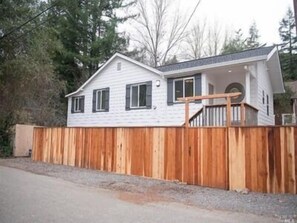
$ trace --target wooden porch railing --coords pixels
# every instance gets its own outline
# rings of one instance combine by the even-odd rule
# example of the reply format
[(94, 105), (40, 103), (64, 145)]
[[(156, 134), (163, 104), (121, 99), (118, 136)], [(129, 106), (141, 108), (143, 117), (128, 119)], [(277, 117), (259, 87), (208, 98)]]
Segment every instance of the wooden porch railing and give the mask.
[[(227, 106), (226, 104), (220, 104), (216, 105), (206, 105), (189, 119), (189, 123), (191, 127), (202, 126), (226, 126), (226, 122), (227, 122), (226, 118)], [(246, 103), (232, 103), (231, 106), (231, 125), (236, 126), (257, 125), (257, 116), (258, 110), (252, 106)]]

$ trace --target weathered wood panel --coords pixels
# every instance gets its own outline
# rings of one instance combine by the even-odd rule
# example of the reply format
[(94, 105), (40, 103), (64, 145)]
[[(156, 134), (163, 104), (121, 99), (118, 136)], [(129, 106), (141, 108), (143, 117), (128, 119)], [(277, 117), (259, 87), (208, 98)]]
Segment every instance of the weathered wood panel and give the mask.
[(253, 127), (211, 128), (191, 128), (187, 129), (175, 127), (162, 128), (158, 127), (153, 128), (45, 128), (35, 127), (34, 133), (32, 160), (81, 167), (124, 174), (150, 177), (167, 180), (176, 180), (190, 184), (231, 190), (247, 188), (253, 191), (275, 193), (296, 193), (297, 167), (296, 163), (297, 155), (297, 128), (291, 127)]
[(297, 127), (292, 127), (236, 127), (228, 129), (229, 149), (229, 176), (230, 190), (247, 188), (252, 191), (274, 193), (289, 193), (296, 194), (296, 155)]

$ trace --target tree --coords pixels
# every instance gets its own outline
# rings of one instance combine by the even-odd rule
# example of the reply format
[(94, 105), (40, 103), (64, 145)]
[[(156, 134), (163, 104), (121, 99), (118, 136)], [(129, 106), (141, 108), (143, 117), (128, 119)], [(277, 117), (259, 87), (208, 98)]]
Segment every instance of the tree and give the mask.
[(259, 40), (260, 36), (259, 37), (259, 32), (258, 30), (255, 22), (253, 22), (249, 29), (249, 36), (247, 37), (246, 44), (247, 49), (251, 49), (256, 48), (260, 46)]
[[(222, 48), (222, 28), (220, 24), (216, 21), (209, 27), (206, 45), (204, 54), (207, 56), (215, 56), (219, 54)], [(224, 34), (227, 35), (227, 33)]]
[(14, 1), (7, 0), (3, 2), (0, 8), (3, 16), (0, 17), (0, 32), (2, 36), (0, 40), (0, 102), (0, 155), (11, 154), (10, 137), (11, 126), (17, 123), (33, 123), (41, 125), (61, 125), (65, 123), (65, 111), (60, 96), (64, 88), (63, 81), (60, 81), (54, 70), (54, 66), (51, 58), (53, 53), (59, 46), (59, 41), (52, 35), (52, 31), (42, 25), (44, 16), (39, 16), (30, 22), (23, 25), (28, 18), (32, 18), (41, 11), (41, 5), (36, 1), (20, 0), (17, 5)]
[(143, 0), (139, 0), (137, 6), (138, 16), (135, 20), (135, 24), (136, 34), (132, 36), (132, 40), (135, 41), (139, 48), (144, 50), (148, 56), (149, 61), (147, 61), (148, 64), (154, 66), (163, 65), (168, 60), (168, 56), (174, 51), (185, 37), (185, 33), (184, 32), (187, 25), (184, 18), (183, 19), (178, 10), (171, 12), (174, 1), (164, 0), (155, 0), (149, 1)]
[(117, 25), (127, 20), (129, 16), (118, 18), (116, 11), (128, 7), (134, 3), (134, 1), (130, 1), (124, 4), (124, 0), (84, 0), (80, 1), (64, 0), (54, 0), (49, 2), (56, 5), (49, 15), (51, 19), (50, 24), (55, 31), (58, 39), (62, 42), (63, 46), (62, 50), (56, 53), (55, 59), (57, 66), (57, 70), (61, 76), (61, 78), (66, 80), (68, 92), (73, 91), (91, 76), (99, 67), (103, 63), (107, 60), (117, 51), (121, 51), (125, 50), (128, 42), (124, 34), (120, 34), (117, 30)]
[(292, 10), (289, 8), (287, 12), (285, 17), (281, 20), (279, 30), (279, 32), (282, 42), (281, 52), (280, 56), (282, 68), (284, 74), (284, 78), (287, 80), (296, 80), (297, 78), (297, 56), (296, 52), (297, 46), (297, 39), (295, 27), (296, 25), (294, 16)]
[(292, 111), (292, 103), (291, 99), (294, 94), (295, 94), (289, 86), (285, 86), (285, 93), (280, 94), (276, 94), (274, 98), (274, 113), (276, 116), (276, 124), (282, 125), (282, 114), (289, 113), (293, 112)]
[(235, 32), (235, 36), (230, 38), (226, 37), (225, 40), (222, 50), (222, 54), (226, 54), (239, 52), (246, 49), (246, 39), (243, 39), (243, 34), (241, 29), (240, 29)]
[(203, 22), (199, 23), (197, 23), (189, 33), (189, 34), (186, 38), (186, 42), (188, 50), (188, 57), (190, 57), (192, 59), (197, 59), (202, 57), (203, 55), (204, 57), (204, 49), (206, 41), (206, 21), (204, 20)]

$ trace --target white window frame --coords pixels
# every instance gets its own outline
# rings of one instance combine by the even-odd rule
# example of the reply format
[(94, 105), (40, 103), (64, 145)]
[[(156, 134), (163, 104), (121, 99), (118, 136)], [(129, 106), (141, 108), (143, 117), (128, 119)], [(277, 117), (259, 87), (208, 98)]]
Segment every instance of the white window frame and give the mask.
[[(106, 108), (102, 108), (103, 100), (105, 100), (103, 97), (103, 96), (102, 92), (105, 91), (106, 93), (107, 89), (99, 89), (97, 90), (96, 91), (96, 96), (95, 107), (95, 111), (106, 111)], [(99, 109), (98, 108), (98, 92), (101, 92), (101, 97)]]
[[(130, 86), (130, 108), (146, 108), (147, 106), (148, 105), (143, 106), (139, 106), (140, 98), (140, 86), (142, 85), (146, 85), (146, 92), (147, 90), (147, 84), (145, 83), (140, 83), (138, 84), (134, 84)], [(138, 92), (138, 97), (137, 106), (132, 106), (132, 88), (134, 87), (137, 86)], [(147, 105), (147, 102), (146, 103)]]
[(185, 77), (187, 78), (182, 78), (174, 79), (173, 82), (173, 100), (176, 104), (176, 102), (180, 102), (181, 101), (176, 101), (175, 98), (175, 82), (178, 81), (182, 80), (183, 82), (183, 98), (185, 95), (185, 81), (191, 79), (193, 80), (193, 96), (195, 96), (195, 78), (193, 77)]
[(78, 113), (82, 112), (82, 108), (81, 110), (82, 105), (80, 105), (81, 101), (82, 97), (83, 98), (82, 96), (77, 96), (79, 97), (74, 97), (73, 103), (74, 103), (73, 107), (73, 111), (74, 113)]

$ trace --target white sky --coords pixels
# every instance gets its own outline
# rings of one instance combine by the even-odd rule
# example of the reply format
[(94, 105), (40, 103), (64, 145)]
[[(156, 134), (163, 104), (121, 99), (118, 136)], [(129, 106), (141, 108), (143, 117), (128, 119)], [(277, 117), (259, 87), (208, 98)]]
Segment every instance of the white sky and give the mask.
[[(278, 31), (280, 21), (285, 15), (289, 6), (293, 10), (293, 0), (219, 0), (202, 0), (196, 12), (192, 22), (194, 22), (199, 18), (205, 18), (209, 21), (217, 21), (224, 27), (228, 29), (238, 30), (240, 27), (246, 35), (249, 28), (253, 21), (255, 21), (261, 37), (260, 39), (261, 43), (266, 43), (270, 45), (274, 43), (279, 43), (280, 41)], [(181, 0), (180, 9), (189, 13), (190, 14), (198, 0)]]

